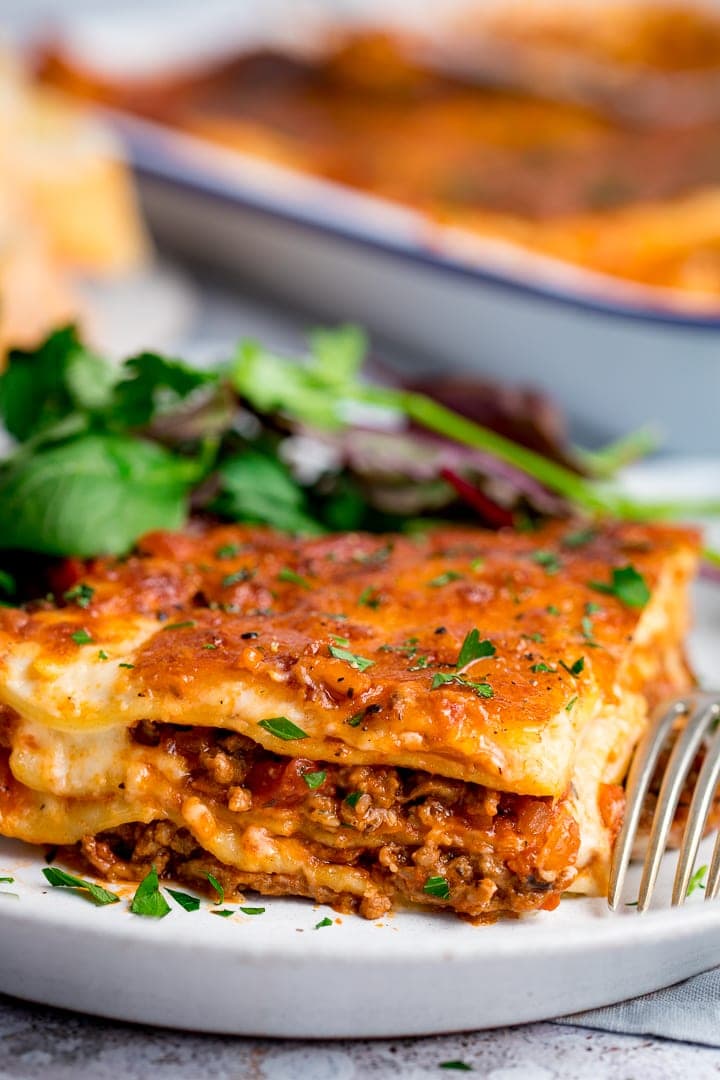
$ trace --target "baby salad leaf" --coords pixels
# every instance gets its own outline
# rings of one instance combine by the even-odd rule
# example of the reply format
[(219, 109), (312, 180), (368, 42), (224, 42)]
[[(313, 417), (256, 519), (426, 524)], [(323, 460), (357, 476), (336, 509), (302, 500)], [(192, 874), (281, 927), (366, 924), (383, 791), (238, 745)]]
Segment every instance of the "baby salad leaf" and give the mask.
[(199, 479), (197, 462), (175, 456), (159, 445), (127, 436), (88, 434), (63, 444), (42, 449), (31, 456), (19, 459), (0, 475), (0, 547), (25, 549), (45, 554), (87, 556), (125, 553), (139, 536), (152, 529), (179, 529), (186, 518), (186, 498), (191, 485)]
[(287, 532), (315, 535), (324, 531), (309, 515), (304, 494), (282, 462), (255, 449), (248, 449), (226, 461), (219, 470), (220, 492), (212, 507), (217, 513), (234, 520), (266, 524)]
[(195, 391), (218, 380), (215, 373), (192, 368), (177, 360), (171, 360), (154, 353), (146, 352), (125, 361), (122, 368), (122, 377), (115, 387), (110, 408), (110, 417), (114, 426), (122, 428), (137, 428), (147, 425), (155, 415), (169, 412)]
[(9, 433), (20, 441), (24, 441), (55, 425), (76, 410), (76, 402), (67, 377), (73, 362), (83, 354), (88, 355), (78, 338), (76, 329), (70, 325), (52, 333), (39, 348), (33, 351), (13, 350), (9, 354), (7, 368), (0, 378), (0, 416)]
[(130, 909), (132, 913), (143, 916), (158, 918), (163, 918), (172, 910), (160, 891), (159, 887), (157, 870), (154, 866), (140, 883), (131, 902)]

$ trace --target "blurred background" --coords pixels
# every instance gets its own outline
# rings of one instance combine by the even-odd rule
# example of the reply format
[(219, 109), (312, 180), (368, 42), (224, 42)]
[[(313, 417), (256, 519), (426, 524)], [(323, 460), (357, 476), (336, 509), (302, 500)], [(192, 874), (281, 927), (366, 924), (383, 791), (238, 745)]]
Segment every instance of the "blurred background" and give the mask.
[(302, 325), (356, 320), (368, 328), (384, 365), (400, 377), (474, 377), (539, 388), (568, 416), (573, 431), (591, 445), (649, 422), (661, 432), (668, 449), (705, 454), (720, 451), (716, 404), (720, 398), (720, 6), (706, 3), (593, 2), (374, 0), (204, 0), (130, 0), (112, 9), (101, 0), (2, 0), (0, 7), (0, 347), (32, 344), (57, 323), (75, 318), (96, 346), (119, 356), (146, 346), (216, 357), (242, 334), (256, 334), (275, 347), (296, 347)]

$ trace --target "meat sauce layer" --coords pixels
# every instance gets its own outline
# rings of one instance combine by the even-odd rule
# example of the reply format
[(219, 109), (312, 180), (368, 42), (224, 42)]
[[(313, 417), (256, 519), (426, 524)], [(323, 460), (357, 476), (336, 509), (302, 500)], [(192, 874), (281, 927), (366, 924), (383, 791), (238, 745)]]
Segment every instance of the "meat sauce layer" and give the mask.
[[(302, 838), (307, 852), (307, 870), (295, 876), (249, 873), (222, 864), (204, 852), (187, 830), (161, 820), (148, 825), (132, 824), (84, 840), (78, 850), (94, 870), (110, 878), (139, 879), (154, 865), (160, 874), (206, 890), (209, 871), (223, 883), (228, 897), (238, 898), (242, 890), (307, 896), (375, 919), (397, 902), (436, 903), (477, 919), (497, 913), (553, 909), (574, 876), (580, 833), (567, 800), (513, 795), (413, 770), (374, 766), (343, 767), (299, 757), (285, 758), (269, 753), (242, 736), (212, 730), (143, 723), (132, 732), (136, 740), (182, 759), (189, 793), (235, 817), (238, 828), (263, 823), (269, 832)], [(375, 887), (364, 898), (313, 885), (313, 869), (319, 862), (364, 869)], [(607, 798), (607, 813), (617, 818), (617, 792)], [(441, 895), (431, 893), (433, 878), (446, 884), (433, 886)]]

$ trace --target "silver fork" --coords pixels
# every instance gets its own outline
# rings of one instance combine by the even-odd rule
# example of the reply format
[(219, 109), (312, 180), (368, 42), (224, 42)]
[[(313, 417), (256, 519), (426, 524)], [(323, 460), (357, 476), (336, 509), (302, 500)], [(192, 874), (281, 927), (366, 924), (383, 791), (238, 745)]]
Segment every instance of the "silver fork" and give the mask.
[[(720, 693), (697, 691), (664, 704), (656, 713), (652, 723), (636, 749), (626, 785), (626, 810), (623, 824), (616, 842), (611, 863), (608, 903), (611, 909), (616, 909), (620, 901), (627, 869), (638, 830), (643, 805), (660, 756), (673, 726), (684, 715), (688, 717), (677, 737), (664, 772), (653, 818), (637, 901), (637, 910), (643, 913), (650, 905), (662, 859), (679, 800), (694, 760), (704, 739), (713, 731), (694, 789), (681, 845), (673, 887), (672, 905), (682, 904), (686, 898), (699, 846), (720, 778)], [(716, 898), (720, 890), (720, 833), (714, 849), (705, 884), (705, 900)]]

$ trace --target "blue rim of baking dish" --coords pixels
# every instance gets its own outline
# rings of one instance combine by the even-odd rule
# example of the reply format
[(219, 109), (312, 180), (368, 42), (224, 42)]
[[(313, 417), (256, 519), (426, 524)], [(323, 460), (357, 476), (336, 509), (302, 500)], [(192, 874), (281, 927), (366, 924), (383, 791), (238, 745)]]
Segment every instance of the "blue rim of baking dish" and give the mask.
[(218, 171), (199, 167), (172, 152), (173, 131), (162, 127), (163, 142), (156, 141), (157, 129), (152, 133), (148, 124), (114, 112), (112, 118), (129, 154), (132, 166), (139, 177), (161, 182), (194, 195), (237, 208), (342, 242), (351, 244), (426, 269), (539, 301), (558, 304), (578, 311), (637, 322), (677, 328), (719, 332), (720, 328), (720, 310), (712, 313), (695, 313), (607, 299), (579, 289), (564, 288), (555, 284), (531, 281), (473, 263), (465, 263), (457, 258), (402, 240), (382, 237), (363, 227), (362, 222), (354, 222), (349, 214), (336, 214), (331, 217), (316, 207), (292, 204), (278, 196), (243, 187), (240, 179), (225, 177)]

